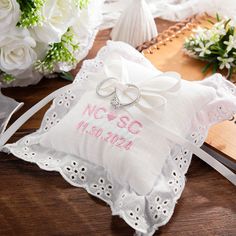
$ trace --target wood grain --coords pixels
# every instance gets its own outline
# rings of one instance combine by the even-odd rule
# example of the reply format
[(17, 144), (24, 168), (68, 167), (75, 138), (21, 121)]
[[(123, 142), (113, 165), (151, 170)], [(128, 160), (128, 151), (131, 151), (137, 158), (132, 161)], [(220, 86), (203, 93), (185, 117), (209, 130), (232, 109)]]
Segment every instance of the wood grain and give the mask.
[[(71, 186), (57, 173), (40, 170), (36, 165), (25, 162), (16, 158), (12, 155), (0, 153), (0, 236), (72, 236), (128, 236), (133, 234), (133, 230), (120, 218), (111, 216), (111, 212), (109, 207), (101, 201), (89, 195), (85, 190)], [(236, 235), (236, 192), (235, 187), (211, 168), (197, 158), (194, 157), (187, 175), (187, 182), (186, 187), (181, 198), (177, 203), (174, 215), (168, 224), (160, 229), (155, 235), (170, 236), (174, 235), (183, 236), (232, 236)], [(17, 88), (5, 89), (4, 93), (20, 101), (25, 102), (25, 106), (17, 115), (21, 114), (38, 101), (54, 90), (69, 83), (58, 78), (49, 80), (44, 79), (37, 85), (26, 88)], [(44, 112), (46, 108), (38, 113), (14, 135), (11, 141), (15, 141), (38, 128)], [(93, 58), (109, 37), (109, 30), (99, 32), (94, 46), (87, 58)], [(174, 23), (157, 20), (159, 33)], [(79, 70), (80, 64), (74, 73)]]
[[(163, 40), (151, 46), (147, 49), (143, 50), (143, 54), (159, 69), (163, 71), (177, 71), (182, 75), (183, 79), (190, 80), (201, 80), (210, 75), (211, 75), (211, 70), (206, 74), (201, 73), (201, 69), (205, 66), (205, 62), (194, 59), (190, 57), (183, 53), (183, 47), (184, 39), (188, 37), (192, 34), (192, 30), (200, 25), (203, 27), (208, 27), (209, 29), (212, 25), (207, 20), (215, 21), (215, 19), (209, 16), (204, 15), (199, 17), (195, 17), (184, 27), (176, 32), (174, 30), (173, 33), (168, 31), (164, 35)], [(226, 121), (215, 126), (210, 129), (209, 135), (206, 141), (207, 144), (220, 152), (227, 158), (236, 163), (236, 144), (235, 140), (236, 134), (236, 125), (235, 121)], [(233, 80), (236, 79), (234, 75)]]

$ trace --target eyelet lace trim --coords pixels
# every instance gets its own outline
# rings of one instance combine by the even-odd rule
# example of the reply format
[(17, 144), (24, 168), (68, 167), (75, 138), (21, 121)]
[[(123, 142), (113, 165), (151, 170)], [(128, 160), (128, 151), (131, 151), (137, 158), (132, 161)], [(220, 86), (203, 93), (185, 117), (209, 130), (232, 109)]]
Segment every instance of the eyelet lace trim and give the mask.
[[(152, 191), (146, 196), (140, 196), (130, 189), (126, 189), (116, 182), (110, 180), (104, 168), (95, 165), (81, 158), (40, 147), (38, 140), (39, 136), (49, 130), (61, 120), (66, 114), (70, 108), (76, 104), (85, 90), (84, 85), (88, 76), (87, 71), (98, 71), (103, 65), (103, 61), (111, 51), (118, 51), (126, 58), (142, 64), (149, 67), (153, 66), (137, 52), (126, 49), (127, 45), (111, 44), (102, 49), (96, 58), (85, 62), (76, 79), (74, 88), (67, 91), (55, 99), (51, 107), (46, 113), (43, 119), (40, 129), (36, 132), (23, 138), (14, 144), (9, 144), (4, 147), (4, 150), (12, 153), (23, 160), (35, 163), (41, 168), (47, 170), (52, 170), (60, 172), (64, 179), (76, 187), (83, 187), (91, 194), (101, 199), (111, 206), (113, 215), (119, 215), (133, 228), (142, 233), (152, 234), (157, 228), (167, 223), (172, 215), (176, 202), (179, 198), (185, 186), (185, 176), (191, 161), (192, 153), (183, 146), (176, 145), (167, 160), (162, 170), (162, 174), (157, 178), (156, 183)], [(186, 138), (198, 146), (202, 145), (207, 135), (208, 127), (201, 125), (202, 122), (196, 118), (192, 123), (192, 133)], [(221, 111), (226, 108), (222, 103), (222, 110), (217, 107), (209, 116), (211, 121), (217, 122), (218, 120), (227, 119), (229, 114)], [(236, 92), (226, 88), (231, 94)]]

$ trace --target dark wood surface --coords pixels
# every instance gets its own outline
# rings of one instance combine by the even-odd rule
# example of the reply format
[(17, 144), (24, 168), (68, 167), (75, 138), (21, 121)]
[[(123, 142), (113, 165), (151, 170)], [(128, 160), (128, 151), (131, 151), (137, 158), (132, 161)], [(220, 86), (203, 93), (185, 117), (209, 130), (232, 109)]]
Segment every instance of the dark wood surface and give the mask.
[[(39, 169), (36, 165), (28, 163), (18, 159), (12, 155), (0, 153), (0, 236), (22, 235), (47, 236), (85, 236), (89, 235), (102, 236), (127, 236), (132, 235), (134, 231), (119, 217), (112, 217), (110, 208), (100, 200), (89, 195), (85, 190), (71, 186), (56, 172), (49, 172)], [(155, 235), (169, 236), (173, 235), (180, 236), (186, 236), (190, 235), (197, 236), (236, 236), (236, 191), (235, 187), (215, 171), (197, 158), (194, 157), (187, 175), (187, 181), (185, 189), (181, 197), (176, 206), (174, 214), (170, 221), (167, 225), (160, 228)], [(67, 84), (67, 82), (59, 78), (48, 80), (44, 79), (37, 85), (24, 88), (12, 88), (3, 90), (4, 94), (14, 98), (19, 101), (25, 102), (25, 106), (13, 118), (13, 120), (29, 108), (38, 101), (54, 90)], [(44, 108), (39, 112), (15, 134), (11, 141), (15, 141), (27, 134), (36, 130), (39, 126), (43, 115), (47, 108)], [(93, 48), (90, 52), (87, 58), (93, 58), (109, 37), (109, 30), (99, 32)], [(158, 28), (159, 32), (165, 29), (173, 23), (158, 20)], [(79, 70), (80, 64), (73, 73)]]

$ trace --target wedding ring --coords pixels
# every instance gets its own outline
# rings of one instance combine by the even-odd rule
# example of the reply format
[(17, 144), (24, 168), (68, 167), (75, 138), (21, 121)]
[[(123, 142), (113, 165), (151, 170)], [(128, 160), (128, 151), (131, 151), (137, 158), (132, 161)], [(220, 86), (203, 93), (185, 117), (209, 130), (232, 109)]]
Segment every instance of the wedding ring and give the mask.
[(128, 87), (126, 88), (134, 88), (137, 92), (136, 97), (130, 102), (126, 103), (122, 103), (119, 98), (117, 92), (117, 88), (115, 88), (115, 92), (114, 96), (111, 101), (111, 105), (112, 105), (114, 109), (118, 109), (124, 107), (130, 106), (135, 104), (140, 98), (141, 94), (140, 90), (136, 85), (130, 84), (126, 84), (124, 85)]
[(116, 78), (110, 77), (108, 78), (107, 78), (102, 81), (97, 85), (96, 92), (97, 95), (104, 98), (109, 97), (115, 93), (116, 91), (115, 92), (115, 88), (114, 86), (113, 91), (109, 92), (106, 94), (105, 94), (101, 92), (102, 90), (102, 86), (108, 82), (108, 81), (112, 80), (116, 80)]
[[(100, 82), (97, 86), (96, 90), (96, 94), (101, 97), (105, 98), (109, 97), (113, 95), (113, 96), (110, 102), (114, 109), (116, 109), (133, 105), (134, 104), (140, 99), (141, 94), (140, 90), (136, 85), (132, 84), (125, 84), (122, 86), (125, 86), (127, 88), (121, 91), (122, 96), (127, 97), (132, 101), (125, 103), (121, 102), (121, 98), (119, 96), (118, 92), (119, 88), (118, 84), (116, 85), (117, 81), (117, 79), (113, 77), (109, 77)], [(112, 88), (112, 91), (110, 92), (104, 92), (105, 88), (104, 90), (103, 86), (110, 81), (111, 80), (115, 80), (116, 82), (115, 84), (107, 87), (108, 88)], [(135, 96), (136, 97), (132, 98), (127, 94), (124, 92), (128, 89), (131, 89), (129, 88), (134, 89), (135, 93), (134, 92)]]

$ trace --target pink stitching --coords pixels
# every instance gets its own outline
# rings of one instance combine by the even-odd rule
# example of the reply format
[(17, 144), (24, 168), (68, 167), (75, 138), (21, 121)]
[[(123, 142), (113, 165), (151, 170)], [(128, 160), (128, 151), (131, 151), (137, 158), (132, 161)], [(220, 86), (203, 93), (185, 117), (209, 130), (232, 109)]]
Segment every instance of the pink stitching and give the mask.
[(115, 113), (111, 112), (107, 114), (107, 117), (108, 121), (111, 121), (117, 118), (117, 115)]
[(103, 129), (98, 127), (99, 126), (92, 126), (92, 124), (83, 120), (79, 122), (77, 126), (77, 130), (82, 134), (85, 135), (89, 135), (94, 137), (104, 142), (106, 142), (112, 145), (121, 149), (128, 150), (126, 151), (130, 150), (133, 145), (133, 141), (127, 139), (115, 133), (108, 131), (108, 132)]
[(128, 131), (133, 134), (137, 134), (141, 132), (141, 130), (139, 130), (133, 131), (132, 128), (136, 123), (142, 130), (143, 126), (139, 121), (136, 120), (131, 123), (130, 124), (128, 127)]
[(119, 122), (117, 122), (117, 126), (120, 128), (126, 128), (127, 126), (127, 124), (125, 120), (127, 120), (128, 123), (130, 119), (128, 116), (122, 116), (119, 118)]
[(105, 120), (109, 122), (113, 121), (117, 121), (113, 123), (115, 125), (121, 129), (127, 129), (128, 132), (134, 135), (136, 135), (140, 133), (143, 127), (142, 123), (139, 121), (138, 120), (134, 120), (130, 117), (126, 115), (119, 115), (115, 113), (112, 111), (110, 111), (104, 107), (99, 107), (96, 105), (94, 105), (88, 104), (84, 110), (82, 114), (83, 116), (87, 115), (90, 117), (92, 116), (95, 120), (100, 119), (107, 119)]
[(88, 110), (88, 114), (90, 117), (96, 108), (96, 104), (95, 106), (94, 104), (92, 110), (91, 107), (93, 105), (88, 104), (83, 113), (83, 117)]
[(101, 119), (105, 117), (104, 116), (100, 116), (100, 118), (98, 116), (98, 112), (100, 111), (104, 111), (102, 112), (106, 114), (106, 110), (107, 111), (105, 108), (101, 107), (102, 108), (98, 108), (94, 113), (94, 118), (97, 119)]

